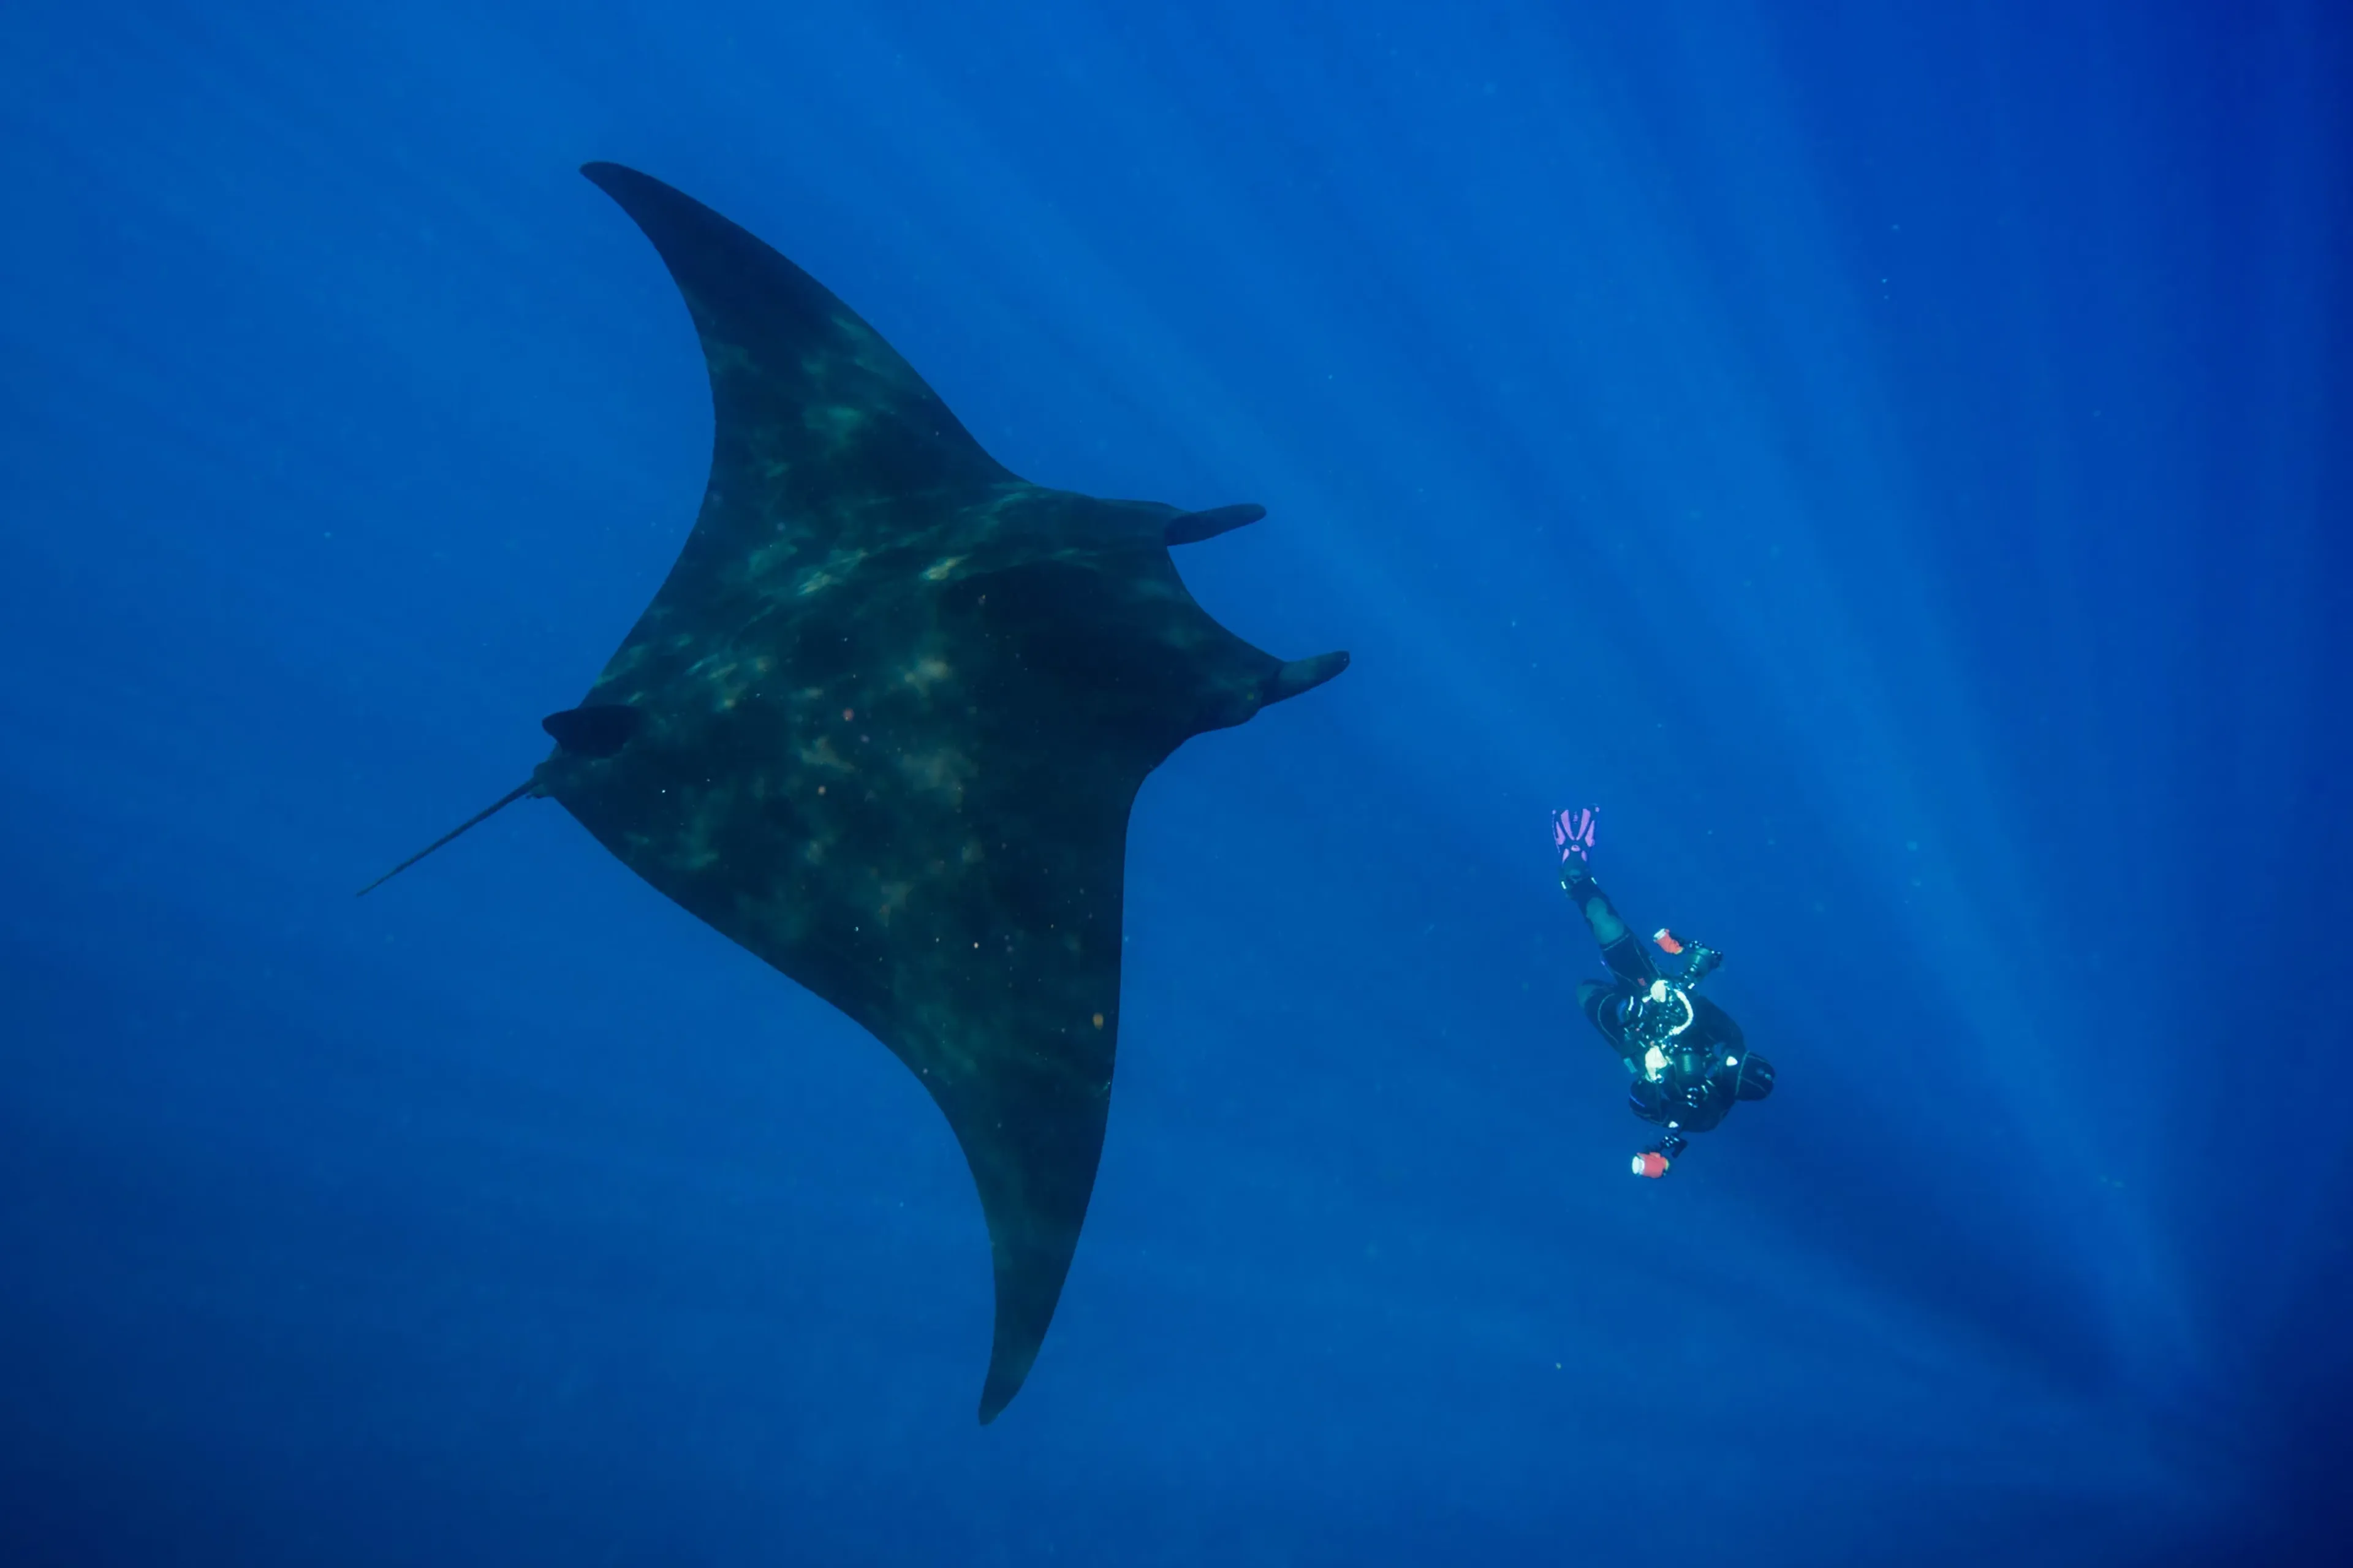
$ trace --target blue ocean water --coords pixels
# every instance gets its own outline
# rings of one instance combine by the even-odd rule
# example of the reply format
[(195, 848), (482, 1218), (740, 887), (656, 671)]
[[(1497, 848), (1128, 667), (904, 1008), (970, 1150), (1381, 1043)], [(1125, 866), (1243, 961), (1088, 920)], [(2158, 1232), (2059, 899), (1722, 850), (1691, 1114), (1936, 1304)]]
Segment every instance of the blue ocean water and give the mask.
[[(1185, 4), (89, 5), (13, 0), (0, 33), (0, 1560), (11, 1563), (1957, 1563), (2339, 1562), (2353, 1237), (2344, 1075), (2353, 219), (2353, 14), (2336, 5)], [(659, 581), (691, 521), (710, 450), (710, 398), (688, 318), (651, 247), (575, 167), (599, 157), (639, 166), (720, 208), (807, 267), (892, 341), (998, 459), (1042, 484), (1271, 515), (1179, 557), (1191, 590), (1228, 626), (1283, 657), (1352, 649), (1335, 684), (1187, 746), (1145, 784), (1130, 834), (1120, 1079), (1087, 1231), (1037, 1370), (995, 1426), (972, 1420), (991, 1321), (987, 1241), (963, 1158), (918, 1083), (851, 1024), (657, 896), (551, 805), (520, 805), (363, 902), (352, 889), (522, 779)], [(1655, 1184), (1630, 1179), (1623, 1073), (1572, 1007), (1592, 947), (1554, 885), (1546, 812), (1600, 802), (1600, 874), (1639, 929), (1672, 921), (1730, 955), (1713, 990), (1782, 1079)]]

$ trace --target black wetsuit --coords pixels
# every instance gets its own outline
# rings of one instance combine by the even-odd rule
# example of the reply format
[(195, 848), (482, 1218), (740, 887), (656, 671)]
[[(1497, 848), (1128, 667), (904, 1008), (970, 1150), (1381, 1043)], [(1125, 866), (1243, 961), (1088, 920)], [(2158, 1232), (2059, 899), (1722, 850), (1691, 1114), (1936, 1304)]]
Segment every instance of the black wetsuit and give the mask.
[[(1562, 886), (1592, 929), (1613, 983), (1580, 982), (1579, 1007), (1633, 1074), (1629, 1106), (1639, 1118), (1663, 1128), (1679, 1148), (1682, 1135), (1714, 1130), (1737, 1100), (1762, 1099), (1772, 1090), (1772, 1068), (1764, 1058), (1750, 1057), (1738, 1025), (1711, 1000), (1692, 992), (1683, 975), (1662, 975), (1640, 938), (1628, 928), (1581, 858), (1570, 858), (1562, 867)], [(1664, 1007), (1677, 1020), (1687, 1000), (1691, 1012), (1689, 1024), (1670, 1037), (1662, 1030), (1646, 1034), (1641, 1027), (1644, 1009)], [(1650, 1001), (1653, 983), (1664, 978), (1671, 989), (1664, 1002)], [(1654, 1070), (1646, 1062), (1650, 1040), (1656, 1040), (1662, 1060)]]

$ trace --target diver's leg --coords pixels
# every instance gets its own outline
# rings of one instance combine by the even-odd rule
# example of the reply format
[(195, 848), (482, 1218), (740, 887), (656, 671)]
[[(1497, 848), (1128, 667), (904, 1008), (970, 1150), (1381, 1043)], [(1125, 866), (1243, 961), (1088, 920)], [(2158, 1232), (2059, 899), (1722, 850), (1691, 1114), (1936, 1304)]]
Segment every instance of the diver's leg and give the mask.
[(1640, 939), (1630, 931), (1582, 859), (1572, 858), (1562, 863), (1560, 885), (1586, 920), (1612, 973), (1635, 989), (1645, 989), (1659, 975)]

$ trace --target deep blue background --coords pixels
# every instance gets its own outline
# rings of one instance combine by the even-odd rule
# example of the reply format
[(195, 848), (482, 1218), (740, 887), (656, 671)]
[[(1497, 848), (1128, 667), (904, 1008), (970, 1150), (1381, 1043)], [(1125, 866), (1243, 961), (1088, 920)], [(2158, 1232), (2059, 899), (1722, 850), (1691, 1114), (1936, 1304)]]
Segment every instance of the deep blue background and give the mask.
[[(11, 0), (0, 35), (0, 1561), (291, 1563), (1984, 1562), (2328, 1561), (2353, 1355), (2338, 1315), (2353, 1278), (2346, 973), (2353, 14), (2339, 5), (1031, 5), (129, 6)], [(1339, 683), (1187, 748), (1146, 784), (1131, 834), (1121, 1082), (1089, 1227), (1042, 1360), (1003, 1420), (972, 1424), (989, 1327), (987, 1246), (961, 1156), (915, 1081), (851, 1026), (649, 891), (553, 806), (519, 807), (364, 903), (351, 889), (521, 779), (660, 579), (701, 493), (710, 406), (687, 317), (649, 246), (574, 166), (623, 160), (698, 195), (799, 259), (892, 338), (1000, 460), (1040, 483), (1272, 514), (1180, 560), (1205, 606), (1279, 655), (1353, 649)], [(1603, 875), (1636, 925), (1672, 921), (1730, 953), (1716, 990), (1783, 1077), (1659, 1184), (1630, 1181), (1622, 1072), (1568, 1009), (1592, 953), (1551, 883), (1546, 809), (1601, 801)]]

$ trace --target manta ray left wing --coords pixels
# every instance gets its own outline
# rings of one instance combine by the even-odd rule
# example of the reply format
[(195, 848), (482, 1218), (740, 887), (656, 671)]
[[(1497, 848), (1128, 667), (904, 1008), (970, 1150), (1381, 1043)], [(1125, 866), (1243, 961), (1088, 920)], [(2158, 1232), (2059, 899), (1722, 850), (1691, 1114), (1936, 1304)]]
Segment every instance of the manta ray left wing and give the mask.
[(553, 796), (653, 887), (864, 1025), (914, 1072), (949, 1120), (978, 1185), (995, 1260), (997, 1322), (980, 1417), (992, 1420), (1023, 1383), (1050, 1321), (1085, 1215), (1103, 1136), (1118, 1026), (1124, 835), (1134, 794), (1148, 772), (1193, 733), (1237, 723), (1340, 672), (1345, 654), (1284, 663), (1231, 636), (1198, 606), (1177, 575), (1167, 549), (1256, 521), (1251, 506), (1190, 514), (1153, 503), (1107, 501), (1027, 484), (992, 460), (901, 357), (829, 291), (751, 235), (659, 182), (609, 163), (585, 170), (638, 222), (680, 284), (705, 350), (715, 405), (714, 460), (700, 518), (668, 580), (579, 707), (545, 721), (559, 745), (521, 793)]

